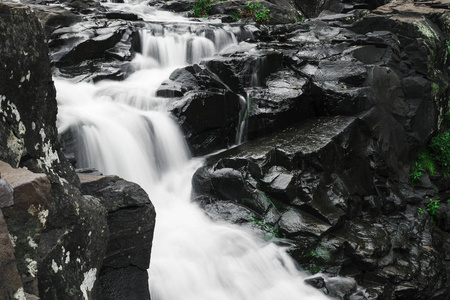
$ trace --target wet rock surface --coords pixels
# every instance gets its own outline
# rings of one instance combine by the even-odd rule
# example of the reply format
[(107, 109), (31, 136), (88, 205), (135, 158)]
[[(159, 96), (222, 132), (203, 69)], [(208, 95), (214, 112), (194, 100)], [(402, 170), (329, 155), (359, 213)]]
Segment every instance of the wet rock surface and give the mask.
[[(264, 79), (258, 88), (249, 89), (252, 103), (247, 113), (249, 142), (208, 158), (204, 167), (199, 169), (193, 177), (194, 201), (198, 202), (212, 218), (256, 227), (272, 236), (292, 239), (291, 255), (305, 268), (314, 273), (321, 271), (328, 275), (354, 278), (356, 282), (345, 284), (336, 279), (335, 288), (326, 286), (327, 277), (311, 280), (312, 285), (339, 299), (423, 299), (429, 297), (445, 300), (448, 294), (446, 260), (448, 254), (446, 218), (434, 223), (427, 214), (419, 213), (432, 197), (443, 199), (447, 188), (438, 184), (439, 180), (430, 181), (422, 187), (407, 185), (409, 162), (437, 130), (442, 106), (446, 111), (448, 70), (442, 41), (448, 39), (449, 31), (444, 20), (448, 12), (440, 11), (438, 3), (431, 4), (393, 3), (378, 8), (349, 27), (358, 17), (355, 13), (328, 14), (300, 25), (272, 28), (271, 40), (258, 44), (259, 49), (271, 47), (283, 54), (283, 66)], [(253, 123), (264, 115), (257, 111), (266, 109), (269, 114), (284, 110), (296, 116), (291, 119), (282, 117), (273, 130), (276, 134), (265, 136), (270, 130), (269, 121)], [(440, 204), (439, 211), (447, 212), (447, 204)], [(289, 106), (289, 100), (300, 106)], [(426, 18), (419, 17), (422, 10)], [(427, 279), (435, 285), (425, 284)]]

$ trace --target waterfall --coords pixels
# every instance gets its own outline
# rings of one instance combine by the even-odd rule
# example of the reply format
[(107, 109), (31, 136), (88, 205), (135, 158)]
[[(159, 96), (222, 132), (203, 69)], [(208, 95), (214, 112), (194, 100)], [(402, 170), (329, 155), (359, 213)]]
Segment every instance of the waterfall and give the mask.
[(192, 174), (202, 163), (201, 159), (191, 159), (181, 132), (167, 111), (167, 99), (156, 98), (156, 88), (175, 68), (201, 59), (236, 42), (234, 34), (215, 28), (212, 35), (207, 31), (189, 32), (178, 32), (165, 27), (158, 30), (150, 26), (141, 31), (142, 52), (132, 63), (136, 72), (121, 82), (104, 81), (97, 83), (73, 83), (55, 78), (59, 111), (57, 124), (60, 135), (70, 133), (75, 143), (79, 167), (95, 167), (105, 174), (115, 174), (141, 185), (148, 193), (156, 208), (157, 218), (149, 275), (152, 300), (275, 300), (292, 299), (313, 300), (328, 299), (322, 293), (302, 283), (306, 275), (298, 271), (285, 249), (262, 239), (252, 232), (230, 224), (213, 222), (194, 204), (190, 202), (191, 180)]

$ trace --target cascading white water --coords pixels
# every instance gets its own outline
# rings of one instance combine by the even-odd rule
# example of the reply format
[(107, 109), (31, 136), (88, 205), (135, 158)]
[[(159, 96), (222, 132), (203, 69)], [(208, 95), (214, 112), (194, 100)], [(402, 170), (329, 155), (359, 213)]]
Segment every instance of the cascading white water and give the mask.
[[(147, 191), (157, 210), (157, 220), (152, 252), (151, 265), (149, 271), (152, 300), (274, 300), (293, 299), (312, 300), (327, 299), (323, 294), (303, 283), (305, 275), (298, 271), (284, 249), (261, 239), (255, 234), (234, 225), (213, 222), (195, 205), (190, 202), (191, 176), (202, 160), (190, 159), (185, 143), (179, 130), (166, 111), (166, 99), (155, 97), (155, 92), (161, 81), (169, 76), (173, 69), (189, 61), (188, 49), (211, 49), (211, 44), (216, 52), (237, 40), (228, 33), (228, 43), (216, 35), (214, 43), (202, 34), (167, 32), (159, 36), (147, 28), (143, 33), (143, 54), (134, 61), (136, 72), (122, 82), (71, 83), (55, 78), (59, 104), (58, 129), (61, 134), (70, 130), (78, 145), (78, 158), (80, 167), (94, 167), (106, 174), (115, 174), (139, 184)], [(190, 57), (195, 61), (212, 54), (210, 50), (201, 50), (200, 56)]]

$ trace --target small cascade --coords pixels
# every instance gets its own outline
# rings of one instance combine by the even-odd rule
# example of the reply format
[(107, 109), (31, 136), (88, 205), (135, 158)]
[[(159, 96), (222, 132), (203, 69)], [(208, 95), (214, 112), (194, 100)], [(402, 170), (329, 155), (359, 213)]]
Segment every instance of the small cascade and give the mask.
[(246, 98), (241, 95), (240, 96), (240, 105), (241, 107), (239, 115), (239, 120), (236, 138), (236, 145), (239, 145), (245, 142), (246, 142), (247, 137), (248, 123), (248, 118), (250, 113), (251, 105), (251, 101), (250, 94), (247, 90), (246, 93)]
[(267, 61), (266, 57), (255, 57), (254, 60), (250, 74), (250, 87), (258, 87), (263, 86), (264, 82), (263, 83), (264, 75), (264, 68)]
[[(165, 24), (150, 24), (141, 31), (142, 53), (134, 59), (135, 72), (122, 82), (74, 83), (55, 78), (59, 111), (57, 124), (60, 135), (71, 134), (79, 167), (97, 168), (105, 174), (114, 174), (139, 184), (146, 190), (156, 208), (157, 216), (149, 275), (152, 300), (275, 300), (290, 299), (317, 300), (328, 299), (322, 293), (304, 284), (305, 275), (299, 272), (285, 249), (262, 239), (252, 232), (230, 224), (215, 223), (190, 201), (192, 173), (201, 165), (201, 160), (190, 159), (186, 144), (178, 127), (167, 111), (167, 99), (156, 98), (156, 90), (164, 79), (168, 78), (173, 70), (190, 62), (197, 62), (232, 44), (236, 44), (238, 40), (232, 32), (212, 27), (208, 34), (191, 26), (176, 26)], [(251, 104), (247, 94), (242, 100), (240, 127), (237, 142), (243, 143)]]
[(256, 56), (253, 58), (253, 62), (251, 66), (245, 73), (245, 77), (248, 87), (245, 89), (246, 93), (245, 97), (240, 96), (241, 101), (240, 102), (241, 109), (240, 109), (238, 126), (236, 134), (236, 145), (239, 145), (247, 141), (247, 136), (249, 117), (252, 105), (251, 91), (260, 87), (264, 86), (265, 72), (266, 72), (264, 68), (266, 67), (268, 62), (266, 56)]

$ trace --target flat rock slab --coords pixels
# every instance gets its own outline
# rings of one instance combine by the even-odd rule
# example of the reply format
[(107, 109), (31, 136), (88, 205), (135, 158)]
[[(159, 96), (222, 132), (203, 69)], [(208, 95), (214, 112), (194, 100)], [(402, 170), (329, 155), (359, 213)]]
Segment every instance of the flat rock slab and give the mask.
[[(288, 128), (282, 132), (258, 139), (210, 157), (206, 161), (205, 166), (196, 171), (193, 177), (193, 199), (202, 205), (213, 219), (222, 219), (236, 223), (252, 222), (258, 224), (263, 224), (263, 229), (274, 229), (286, 238), (299, 239), (306, 236), (319, 237), (336, 225), (351, 211), (350, 195), (361, 195), (365, 193), (365, 184), (359, 184), (357, 180), (371, 182), (365, 179), (370, 172), (361, 150), (366, 142), (367, 137), (363, 138), (364, 134), (364, 126), (358, 118), (342, 116), (312, 119)], [(324, 193), (324, 187), (328, 187), (336, 193)], [(360, 158), (351, 160), (349, 154), (356, 154)], [(235, 208), (230, 210), (223, 209), (224, 205)], [(356, 182), (359, 189), (354, 188)]]
[(0, 172), (3, 179), (11, 186), (14, 191), (14, 209), (19, 209), (27, 211), (33, 206), (35, 210), (41, 207), (48, 207), (51, 198), (50, 194), (51, 186), (50, 182), (46, 175), (41, 173), (34, 173), (28, 170), (20, 168), (16, 169), (11, 167), (9, 164), (0, 161)]
[(212, 161), (218, 159), (224, 159), (228, 157), (236, 158), (242, 158), (255, 160), (259, 160), (262, 156), (266, 155), (271, 151), (277, 149), (287, 156), (302, 155), (308, 155), (318, 152), (331, 142), (335, 137), (341, 133), (355, 121), (356, 117), (337, 117), (333, 118), (325, 117), (325, 118), (309, 120), (303, 123), (291, 127), (279, 133), (253, 141), (244, 144), (238, 147), (225, 151), (218, 155), (213, 156), (207, 161)]

